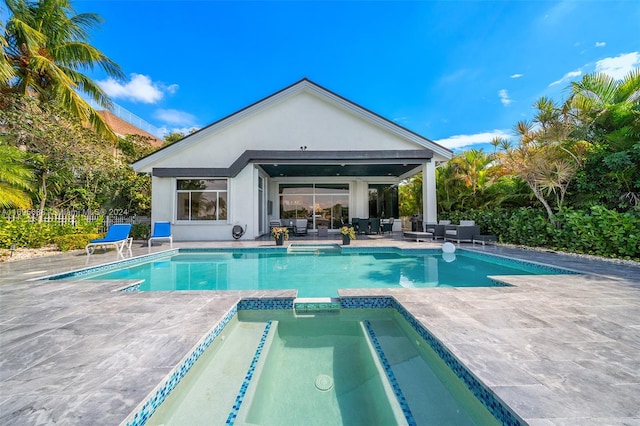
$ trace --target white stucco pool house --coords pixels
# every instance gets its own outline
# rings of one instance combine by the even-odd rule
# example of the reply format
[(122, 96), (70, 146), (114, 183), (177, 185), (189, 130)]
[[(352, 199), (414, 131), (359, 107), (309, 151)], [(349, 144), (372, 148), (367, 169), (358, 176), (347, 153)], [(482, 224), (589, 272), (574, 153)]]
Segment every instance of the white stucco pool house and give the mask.
[(135, 162), (132, 167), (138, 172), (149, 173), (152, 177), (152, 221), (171, 221), (174, 239), (182, 241), (231, 240), (233, 225), (240, 225), (247, 230), (242, 239), (254, 239), (268, 232), (271, 219), (307, 218), (309, 233), (325, 227), (330, 232), (354, 218), (398, 218), (398, 183), (418, 173), (423, 172), (423, 209), (425, 222), (437, 221), (435, 174), (436, 165), (452, 158), (451, 151), (306, 79), (303, 79), (279, 91)]

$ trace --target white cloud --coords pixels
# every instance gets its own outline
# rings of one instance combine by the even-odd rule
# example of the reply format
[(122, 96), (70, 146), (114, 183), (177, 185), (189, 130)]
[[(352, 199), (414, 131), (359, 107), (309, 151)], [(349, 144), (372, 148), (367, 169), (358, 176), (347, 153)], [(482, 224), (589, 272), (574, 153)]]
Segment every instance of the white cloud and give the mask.
[(547, 25), (565, 25), (565, 21), (573, 12), (577, 6), (576, 2), (572, 1), (558, 1), (560, 2), (549, 3), (553, 5), (546, 13), (543, 18)]
[(173, 84), (166, 87), (166, 91), (171, 94), (175, 94), (179, 88), (179, 85), (175, 84)]
[(171, 125), (184, 126), (190, 126), (194, 125), (195, 121), (195, 116), (186, 112), (181, 111), (173, 109), (158, 109), (154, 114), (155, 118), (164, 122)]
[(605, 73), (618, 80), (622, 79), (632, 70), (640, 65), (640, 52), (632, 52), (630, 53), (622, 54), (616, 57), (611, 57), (600, 60), (596, 62), (595, 71)]
[(606, 44), (606, 42), (596, 42), (595, 45), (595, 47), (604, 47)]
[(517, 73), (512, 75), (511, 74), (510, 78), (514, 79), (523, 77), (523, 74)]
[(479, 144), (490, 143), (492, 139), (497, 137), (502, 138), (511, 138), (511, 132), (503, 130), (493, 130), (495, 131), (468, 135), (457, 135), (447, 138), (434, 141), (437, 143), (450, 149), (462, 148), (470, 145)]
[(132, 73), (130, 82), (121, 83), (111, 78), (97, 82), (102, 89), (106, 92), (108, 96), (114, 99), (123, 99), (135, 102), (139, 102), (151, 104), (156, 103), (164, 97), (165, 92), (172, 94), (176, 92), (179, 86), (175, 84), (168, 86), (157, 82), (153, 82), (150, 77), (145, 75)]
[(508, 93), (506, 89), (502, 89), (498, 91), (498, 94), (500, 98), (501, 103), (505, 106), (507, 106), (512, 103), (512, 101), (509, 97)]
[(581, 70), (575, 70), (577, 71), (572, 71), (567, 73), (560, 79), (549, 84), (549, 87), (563, 83), (571, 80), (575, 77), (578, 77), (583, 74)]

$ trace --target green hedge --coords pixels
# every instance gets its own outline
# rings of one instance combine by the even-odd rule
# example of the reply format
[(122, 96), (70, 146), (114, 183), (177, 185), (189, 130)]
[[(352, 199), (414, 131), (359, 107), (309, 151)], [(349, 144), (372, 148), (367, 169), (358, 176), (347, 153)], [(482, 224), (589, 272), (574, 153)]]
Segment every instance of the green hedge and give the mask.
[(52, 237), (56, 235), (51, 225), (44, 223), (31, 223), (28, 218), (23, 216), (16, 220), (10, 221), (0, 217), (0, 248), (10, 248), (14, 243), (16, 247), (39, 248), (51, 242)]
[(556, 215), (556, 227), (550, 223), (544, 211), (530, 208), (456, 211), (441, 214), (441, 219), (450, 219), (454, 224), (462, 220), (473, 220), (480, 226), (482, 234), (492, 234), (498, 236), (498, 242), (536, 247), (545, 247), (557, 250), (616, 258), (640, 260), (640, 213), (622, 213), (599, 206), (595, 206), (588, 210), (566, 210)]
[(53, 242), (58, 246), (58, 249), (64, 252), (65, 251), (77, 249), (83, 249), (91, 240), (101, 238), (104, 234), (99, 234), (69, 234), (65, 235), (57, 236), (53, 238)]
[(552, 246), (574, 252), (590, 254), (602, 256), (635, 259), (640, 259), (640, 215), (629, 213), (620, 213), (613, 210), (609, 210), (601, 206), (594, 206), (588, 212), (574, 211), (566, 211), (557, 216), (561, 227), (553, 233)]
[(0, 216), (0, 248), (10, 248), (14, 243), (16, 247), (39, 248), (45, 245), (53, 243), (55, 238), (60, 236), (74, 234), (97, 234), (98, 228), (104, 219), (100, 218), (93, 222), (89, 222), (83, 217), (78, 217), (75, 225), (66, 224), (62, 225), (55, 223), (43, 223), (31, 222), (27, 216), (23, 216), (15, 220), (10, 221)]

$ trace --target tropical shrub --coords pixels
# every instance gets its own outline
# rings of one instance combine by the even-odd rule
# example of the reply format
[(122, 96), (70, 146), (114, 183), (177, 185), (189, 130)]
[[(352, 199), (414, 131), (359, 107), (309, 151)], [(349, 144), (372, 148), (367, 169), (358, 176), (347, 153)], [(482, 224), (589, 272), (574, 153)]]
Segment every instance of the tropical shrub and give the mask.
[(492, 234), (497, 236), (499, 242), (535, 247), (546, 247), (558, 250), (602, 256), (640, 260), (640, 214), (633, 212), (622, 213), (599, 206), (595, 206), (588, 210), (573, 210), (567, 209), (555, 215), (555, 226), (550, 223), (544, 210), (531, 208), (456, 211), (441, 214), (440, 219), (450, 219), (454, 224), (462, 220), (474, 220), (484, 234)]
[(147, 239), (149, 238), (150, 234), (150, 225), (141, 223), (139, 224), (133, 224), (132, 227), (131, 232), (131, 236), (134, 240)]
[(640, 215), (632, 212), (622, 213), (599, 206), (593, 206), (589, 211), (576, 211), (568, 210), (558, 215), (560, 227), (553, 235), (553, 246), (567, 251), (610, 257), (633, 258), (640, 258)]
[(71, 224), (47, 223), (32, 222), (28, 216), (22, 216), (15, 220), (8, 220), (4, 217), (0, 217), (0, 248), (10, 248), (12, 244), (18, 247), (39, 248), (47, 244), (53, 243), (55, 238), (61, 236), (79, 234), (97, 234), (99, 226), (103, 222), (103, 218), (101, 217), (94, 221), (90, 222), (83, 216), (76, 217), (75, 225)]
[(10, 248), (13, 244), (17, 247), (39, 248), (50, 242), (53, 234), (49, 225), (45, 223), (33, 223), (25, 216), (24, 216), (10, 222), (4, 218), (0, 217), (0, 247), (5, 248)]
[(87, 234), (72, 234), (57, 236), (53, 238), (53, 242), (57, 245), (59, 250), (65, 251), (84, 248), (91, 240), (96, 239), (101, 237), (101, 234), (93, 233)]

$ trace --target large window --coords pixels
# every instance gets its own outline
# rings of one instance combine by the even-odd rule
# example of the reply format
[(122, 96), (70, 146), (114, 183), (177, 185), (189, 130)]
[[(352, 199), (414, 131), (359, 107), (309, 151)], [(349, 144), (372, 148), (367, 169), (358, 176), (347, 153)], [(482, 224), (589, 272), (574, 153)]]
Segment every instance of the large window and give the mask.
[(192, 221), (221, 221), (227, 219), (227, 205), (228, 183), (227, 179), (179, 179), (177, 182), (177, 220)]
[(380, 184), (369, 184), (369, 217), (392, 218), (399, 218), (398, 185)]
[(304, 218), (309, 220), (309, 226), (312, 230), (321, 227), (326, 227), (330, 229), (336, 229), (340, 227), (343, 221), (348, 223), (349, 217), (349, 185), (340, 183), (334, 184), (280, 184), (280, 214), (282, 219)]

